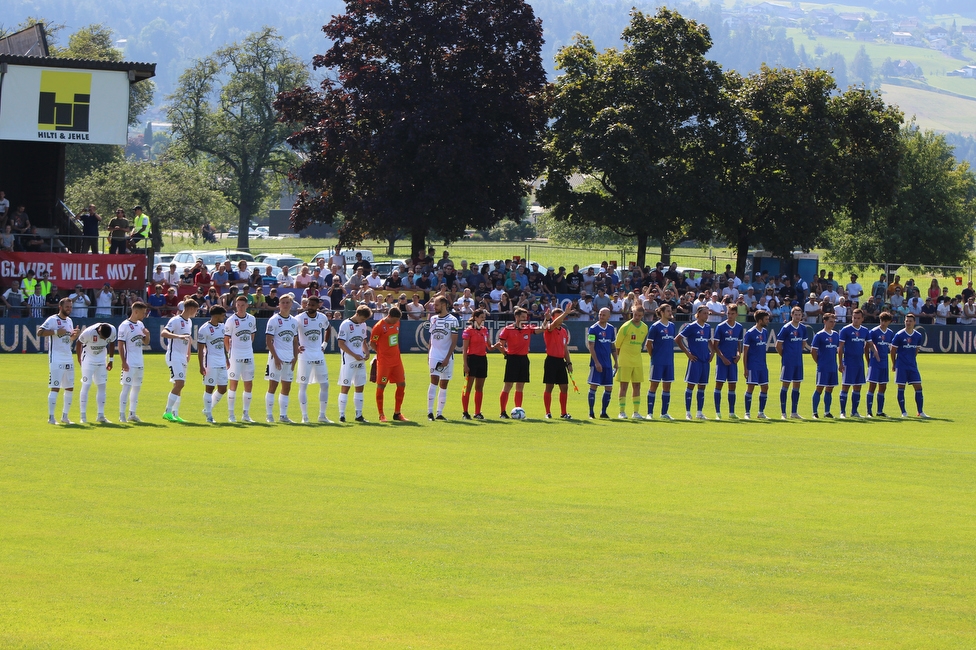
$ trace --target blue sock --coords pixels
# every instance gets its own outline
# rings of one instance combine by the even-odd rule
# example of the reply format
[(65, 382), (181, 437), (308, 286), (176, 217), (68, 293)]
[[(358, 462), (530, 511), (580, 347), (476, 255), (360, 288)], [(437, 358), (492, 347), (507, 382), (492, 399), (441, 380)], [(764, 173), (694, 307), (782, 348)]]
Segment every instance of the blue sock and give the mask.
[(733, 389), (728, 392), (728, 396), (729, 414), (735, 414), (736, 397), (736, 393)]
[(799, 389), (793, 389), (791, 393), (791, 400), (792, 408), (791, 413), (797, 413), (800, 400), (800, 393)]
[(840, 406), (840, 413), (845, 415), (848, 399), (848, 391), (842, 391), (839, 398)]
[(917, 410), (918, 414), (923, 412), (923, 394), (921, 390), (917, 390), (915, 393), (915, 399), (918, 411)]
[(851, 409), (852, 413), (859, 413), (860, 397), (860, 391), (855, 391), (851, 398), (851, 405), (852, 403)]
[(817, 414), (819, 409), (821, 398), (821, 392), (815, 391), (813, 395), (812, 406), (812, 410), (814, 414)]
[(690, 412), (692, 403), (693, 395), (693, 389), (687, 388), (685, 392), (685, 397), (686, 411)]
[(589, 412), (591, 416), (595, 416), (594, 412), (596, 396), (596, 390), (591, 388), (588, 392), (588, 396), (587, 396), (589, 408)]
[(612, 396), (610, 391), (604, 391), (602, 401), (602, 413), (605, 414), (609, 405), (611, 401)]
[(878, 393), (877, 398), (877, 413), (884, 413), (885, 394), (883, 393)]
[[(717, 414), (721, 412), (721, 390), (716, 389), (713, 394), (714, 398), (715, 410)], [(731, 391), (730, 394), (731, 396)]]
[(761, 392), (759, 398), (759, 412), (762, 413), (764, 412), (766, 406), (768, 394), (764, 392)]
[(905, 390), (904, 386), (899, 386), (897, 393), (897, 400), (901, 413), (905, 413)]
[(781, 412), (785, 415), (787, 412), (787, 398), (788, 388), (782, 387), (780, 393)]
[(826, 392), (824, 395), (824, 406), (825, 412), (829, 413), (831, 411), (832, 397), (832, 392)]
[(699, 387), (697, 394), (697, 411), (702, 412), (704, 407), (705, 399), (705, 387)]
[(662, 393), (662, 410), (661, 412), (663, 416), (668, 413), (670, 404), (670, 391), (666, 391)]
[(653, 414), (656, 398), (656, 393), (649, 390), (647, 394), (647, 410), (648, 416), (652, 416)]
[[(868, 392), (867, 395), (866, 404), (867, 412), (869, 415), (873, 413), (874, 392)], [(880, 409), (880, 398), (879, 400), (879, 411)]]
[(753, 394), (751, 392), (747, 392), (744, 399), (745, 407), (745, 412), (748, 416), (751, 411)]

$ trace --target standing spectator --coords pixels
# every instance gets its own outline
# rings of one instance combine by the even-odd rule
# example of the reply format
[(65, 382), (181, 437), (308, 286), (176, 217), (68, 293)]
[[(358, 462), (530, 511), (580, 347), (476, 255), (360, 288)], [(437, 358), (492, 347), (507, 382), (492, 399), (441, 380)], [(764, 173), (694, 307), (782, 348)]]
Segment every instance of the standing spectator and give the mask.
[(45, 297), (41, 294), (41, 285), (37, 284), (34, 287), (34, 291), (32, 295), (27, 296), (26, 303), (29, 309), (30, 318), (44, 319), (44, 309), (46, 304)]
[(937, 279), (933, 278), (930, 284), (928, 291), (928, 297), (933, 303), (941, 297), (942, 292)]
[(329, 260), (329, 268), (336, 267), (340, 269), (345, 269), (346, 263), (345, 257), (341, 252), (341, 245), (337, 243), (334, 253)]
[(96, 309), (95, 316), (99, 317), (103, 316), (107, 317), (112, 315), (112, 308), (115, 295), (110, 284), (106, 282), (101, 289), (96, 295)]
[(4, 224), (6, 221), (9, 214), (10, 206), (9, 200), (7, 199), (3, 190), (0, 190), (0, 224)]
[(3, 232), (0, 236), (0, 250), (10, 252), (14, 250), (15, 242), (15, 237), (12, 232), (12, 228), (10, 224), (6, 224), (3, 229)]
[(875, 298), (875, 301), (880, 308), (886, 301), (887, 295), (887, 289), (888, 285), (886, 281), (886, 275), (882, 273), (878, 281), (874, 282), (871, 289), (872, 296)]
[(7, 222), (11, 225), (13, 233), (15, 237), (15, 249), (23, 251), (24, 249), (22, 239), (26, 237), (30, 231), (31, 227), (31, 223), (28, 216), (25, 211), (25, 206), (19, 205)]
[(68, 296), (72, 303), (73, 304), (72, 315), (78, 318), (88, 318), (88, 309), (91, 304), (91, 301), (81, 284), (75, 286), (75, 292)]
[(91, 204), (81, 212), (80, 219), (83, 225), (83, 231), (82, 244), (80, 253), (84, 254), (90, 252), (94, 254), (99, 253), (99, 247), (98, 243), (99, 233), (99, 224), (103, 218), (96, 211), (95, 204)]
[(857, 281), (859, 277), (855, 274), (851, 274), (849, 282), (846, 287), (846, 293), (848, 301), (851, 303), (851, 308), (855, 308), (859, 305), (861, 296), (863, 295), (863, 288)]
[(109, 254), (125, 254), (128, 235), (132, 229), (123, 209), (116, 209), (114, 218), (108, 224), (110, 243)]
[(2, 296), (2, 300), (5, 311), (5, 316), (13, 318), (20, 318), (22, 315), (22, 310), (24, 298), (18, 286), (13, 286), (5, 291)]

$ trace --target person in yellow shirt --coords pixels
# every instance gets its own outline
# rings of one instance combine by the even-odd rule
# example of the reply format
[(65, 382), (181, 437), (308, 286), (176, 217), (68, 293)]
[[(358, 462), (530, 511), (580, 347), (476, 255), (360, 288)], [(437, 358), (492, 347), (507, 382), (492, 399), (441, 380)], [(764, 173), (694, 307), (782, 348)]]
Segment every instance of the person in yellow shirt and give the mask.
[(619, 328), (614, 341), (618, 354), (618, 366), (617, 377), (620, 382), (619, 397), (620, 419), (626, 419), (626, 402), (628, 385), (632, 386), (633, 419), (638, 420), (643, 418), (639, 412), (641, 399), (640, 386), (644, 374), (643, 365), (643, 348), (648, 332), (648, 325), (643, 322), (644, 310), (641, 305), (635, 303), (632, 313), (632, 318), (626, 322)]

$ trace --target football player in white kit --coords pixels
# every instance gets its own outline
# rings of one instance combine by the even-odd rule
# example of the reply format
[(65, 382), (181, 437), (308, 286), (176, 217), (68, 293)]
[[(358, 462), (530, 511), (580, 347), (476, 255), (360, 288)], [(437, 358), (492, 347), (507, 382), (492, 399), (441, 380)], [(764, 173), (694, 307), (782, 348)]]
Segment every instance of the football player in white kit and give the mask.
[(213, 409), (227, 392), (227, 371), (228, 361), (224, 343), (225, 338), (224, 329), (224, 324), (226, 317), (226, 311), (223, 307), (216, 305), (210, 309), (210, 321), (198, 328), (197, 336), (199, 365), (205, 388), (204, 401), (204, 413), (208, 423), (214, 424)]
[[(449, 313), (450, 302), (442, 296), (437, 296), (434, 300), (437, 313), (429, 318), (430, 341), (429, 350), (429, 364), (430, 384), (428, 390), (428, 420), (446, 420), (443, 413), (446, 404), (448, 384), (453, 375), (453, 364), (459, 329), (459, 324), (456, 318)], [(437, 413), (435, 419), (434, 410), (435, 398), (437, 402)], [(438, 398), (438, 386), (441, 392)]]
[(169, 369), (173, 387), (168, 397), (166, 409), (163, 418), (169, 422), (186, 423), (179, 415), (179, 410), (181, 395), (187, 376), (188, 360), (191, 353), (192, 331), (192, 320), (198, 309), (198, 303), (192, 299), (188, 299), (182, 303), (182, 311), (168, 321), (161, 333), (161, 338), (169, 340), (169, 345), (166, 354), (166, 362)]
[(106, 388), (108, 374), (113, 365), (117, 332), (115, 327), (107, 323), (97, 323), (84, 329), (78, 337), (76, 343), (76, 350), (81, 370), (82, 385), (79, 398), (80, 420), (82, 424), (87, 424), (87, 414), (88, 394), (92, 384), (97, 386), (97, 423), (104, 424), (109, 422), (105, 416)]
[(295, 300), (291, 294), (285, 293), (279, 300), (279, 313), (269, 319), (266, 328), (266, 343), (269, 353), (266, 374), (268, 381), (268, 390), (265, 397), (266, 415), (267, 422), (274, 423), (273, 413), (274, 397), (277, 387), (281, 383), (281, 393), (279, 397), (279, 422), (289, 424), (293, 423), (288, 416), (289, 395), (299, 349), (298, 332), (298, 320), (289, 314)]
[(318, 311), (321, 305), (321, 299), (317, 296), (309, 296), (307, 300), (305, 312), (297, 316), (299, 328), (299, 359), (298, 364), (299, 398), (303, 423), (309, 423), (307, 396), (308, 384), (319, 384), (319, 408), (318, 423), (331, 423), (326, 414), (329, 392), (329, 376), (324, 354), (324, 345), (329, 339), (331, 332), (329, 321), (324, 313)]
[(339, 421), (344, 423), (350, 386), (355, 387), (354, 402), (357, 422), (366, 423), (363, 415), (364, 395), (363, 391), (366, 383), (366, 362), (369, 356), (369, 332), (366, 322), (372, 315), (371, 309), (365, 305), (359, 305), (352, 317), (343, 321), (338, 332), (337, 342), (341, 353), (340, 384), (340, 394), (338, 399)]
[(120, 422), (141, 422), (137, 415), (137, 407), (144, 374), (144, 359), (143, 352), (150, 344), (150, 333), (142, 321), (148, 313), (148, 305), (140, 300), (132, 304), (129, 318), (118, 327), (118, 347), (121, 360), (120, 418)]
[(253, 343), (257, 330), (255, 317), (247, 313), (248, 302), (246, 297), (239, 295), (235, 302), (235, 313), (227, 318), (224, 324), (225, 342), (225, 349), (230, 351), (230, 366), (228, 386), (228, 422), (236, 422), (235, 403), (239, 381), (244, 383), (242, 423), (253, 423), (248, 411), (251, 403), (255, 363), (253, 351)]
[(72, 402), (74, 382), (74, 358), (72, 352), (72, 345), (80, 335), (81, 329), (74, 326), (70, 317), (73, 306), (71, 299), (63, 297), (59, 302), (59, 312), (47, 318), (37, 331), (39, 337), (52, 337), (49, 349), (49, 393), (48, 397), (49, 415), (48, 424), (55, 424), (55, 410), (59, 391), (64, 388), (63, 408), (60, 424), (72, 424), (67, 416)]

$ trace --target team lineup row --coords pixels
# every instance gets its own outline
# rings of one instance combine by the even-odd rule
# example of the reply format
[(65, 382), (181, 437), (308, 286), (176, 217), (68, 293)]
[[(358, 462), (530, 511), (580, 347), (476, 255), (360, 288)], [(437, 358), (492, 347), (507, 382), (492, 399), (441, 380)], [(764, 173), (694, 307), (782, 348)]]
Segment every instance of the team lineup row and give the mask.
[[(647, 326), (640, 306), (617, 330), (609, 321), (610, 311), (605, 308), (587, 332), (589, 417), (608, 419), (614, 383), (619, 383), (619, 418), (626, 419), (630, 401), (632, 419), (652, 419), (659, 396), (662, 419), (670, 420), (670, 392), (675, 373), (675, 346), (688, 357), (685, 379), (686, 419), (708, 419), (703, 412), (711, 367), (715, 361), (714, 403), (716, 420), (722, 418), (722, 393), (727, 383), (728, 418), (736, 418), (736, 392), (741, 365), (745, 382), (744, 417), (750, 419), (755, 389), (759, 387), (757, 418), (767, 420), (769, 313), (758, 311), (755, 325), (746, 331), (732, 306), (724, 322), (711, 326), (705, 306), (696, 310), (695, 319), (678, 332), (668, 304), (656, 310), (657, 321)], [(867, 384), (866, 417), (886, 417), (884, 406), (891, 359), (900, 411), (906, 418), (905, 386), (913, 386), (918, 417), (925, 417), (917, 356), (923, 337), (911, 315), (898, 333), (891, 329), (891, 314), (883, 313), (880, 325), (868, 330), (859, 309), (853, 311), (851, 324), (836, 332), (832, 315), (824, 318), (824, 328), (811, 340), (799, 306), (778, 333), (775, 348), (781, 359), (780, 417), (798, 419), (804, 352), (809, 351), (817, 367), (812, 416), (830, 418), (834, 387), (840, 384), (840, 416), (860, 417), (861, 388)], [(543, 333), (546, 350), (543, 373), (545, 417), (552, 418), (552, 392), (558, 387), (561, 418), (572, 419), (567, 410), (569, 382), (576, 388), (563, 309), (554, 309), (539, 327), (528, 323), (526, 310), (515, 310), (515, 322), (501, 331), (495, 344), (490, 343), (484, 310), (476, 310), (463, 330), (445, 298), (436, 298), (436, 312), (430, 320), (428, 419), (443, 421), (459, 338), (465, 381), (462, 397), (463, 419), (482, 419), (483, 388), (488, 372), (487, 353), (498, 349), (505, 357), (504, 385), (499, 398), (500, 418), (524, 418), (523, 389), (529, 378), (530, 336)], [(89, 388), (97, 387), (97, 422), (105, 423), (106, 386), (117, 346), (122, 360), (119, 421), (140, 422), (136, 409), (145, 369), (143, 351), (149, 344), (149, 331), (142, 322), (149, 310), (145, 303), (134, 303), (129, 317), (117, 329), (109, 323), (96, 323), (82, 331), (71, 322), (72, 301), (65, 299), (37, 331), (50, 338), (49, 423), (68, 423), (75, 378), (75, 359), (81, 368), (80, 416), (86, 424)], [(331, 423), (326, 414), (329, 397), (329, 377), (324, 350), (332, 331), (318, 298), (309, 298), (306, 310), (292, 314), (294, 302), (287, 294), (264, 331), (267, 348), (265, 411), (266, 422), (293, 423), (288, 414), (291, 384), (298, 381), (302, 422), (309, 423), (307, 386), (319, 384), (318, 423)], [(356, 422), (365, 422), (363, 407), (367, 376), (377, 384), (376, 401), (380, 422), (385, 422), (384, 398), (387, 385), (396, 385), (392, 420), (406, 421), (401, 411), (406, 383), (399, 347), (400, 310), (393, 308), (369, 330), (370, 308), (362, 306), (336, 330), (340, 362), (338, 407), (339, 421), (345, 423), (349, 396), (352, 391)], [(204, 415), (213, 424), (213, 409), (226, 395), (229, 421), (235, 423), (238, 390), (243, 387), (241, 423), (253, 422), (250, 413), (255, 367), (253, 340), (258, 335), (256, 319), (247, 313), (246, 299), (239, 298), (231, 315), (218, 306), (197, 332), (199, 371), (204, 383)], [(191, 362), (192, 322), (199, 305), (188, 299), (162, 330), (172, 387), (163, 419), (181, 423), (180, 405)], [(645, 415), (641, 414), (645, 351), (651, 361)], [(62, 418), (55, 419), (57, 397), (64, 389)], [(603, 391), (600, 413), (595, 408), (600, 387)], [(514, 388), (514, 407), (509, 415), (508, 402)], [(273, 412), (276, 394), (279, 410), (277, 420)]]

